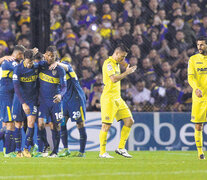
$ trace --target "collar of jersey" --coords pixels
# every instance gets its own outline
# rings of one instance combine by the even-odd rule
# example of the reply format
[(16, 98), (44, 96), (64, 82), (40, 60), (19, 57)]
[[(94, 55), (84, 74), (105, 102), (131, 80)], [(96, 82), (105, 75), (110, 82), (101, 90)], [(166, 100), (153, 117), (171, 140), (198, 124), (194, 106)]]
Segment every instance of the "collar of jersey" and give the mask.
[(117, 63), (115, 59), (112, 58), (112, 56), (109, 56), (109, 58), (113, 63)]

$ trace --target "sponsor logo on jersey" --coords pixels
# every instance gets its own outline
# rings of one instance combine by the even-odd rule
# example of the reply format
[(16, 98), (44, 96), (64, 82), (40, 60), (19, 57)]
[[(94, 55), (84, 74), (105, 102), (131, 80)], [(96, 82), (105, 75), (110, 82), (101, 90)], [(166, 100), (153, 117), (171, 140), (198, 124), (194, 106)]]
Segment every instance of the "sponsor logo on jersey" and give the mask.
[(203, 62), (196, 62), (196, 64), (203, 64)]
[(207, 71), (207, 68), (197, 68), (198, 73), (200, 70), (200, 72)]
[[(38, 76), (39, 75), (32, 75), (34, 76), (25, 77), (21, 77), (20, 80), (22, 82), (31, 82), (36, 81), (36, 80)], [(13, 77), (14, 79), (14, 74)]]

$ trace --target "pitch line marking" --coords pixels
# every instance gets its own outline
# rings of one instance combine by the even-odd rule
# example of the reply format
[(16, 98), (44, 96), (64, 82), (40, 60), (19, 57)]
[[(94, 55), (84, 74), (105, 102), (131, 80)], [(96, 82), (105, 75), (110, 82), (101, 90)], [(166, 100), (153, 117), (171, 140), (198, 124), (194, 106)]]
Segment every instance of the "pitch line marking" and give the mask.
[(14, 176), (0, 176), (0, 179), (25, 179), (38, 178), (42, 178), (65, 177), (72, 177), (91, 176), (114, 176), (125, 175), (129, 176), (142, 175), (160, 175), (173, 174), (177, 175), (178, 174), (186, 174), (191, 173), (195, 174), (200, 173), (207, 173), (207, 170), (193, 170), (189, 171), (183, 171), (165, 172), (152, 172), (154, 171), (148, 172), (125, 172), (107, 173), (95, 173), (87, 174), (63, 174), (45, 175), (36, 175)]

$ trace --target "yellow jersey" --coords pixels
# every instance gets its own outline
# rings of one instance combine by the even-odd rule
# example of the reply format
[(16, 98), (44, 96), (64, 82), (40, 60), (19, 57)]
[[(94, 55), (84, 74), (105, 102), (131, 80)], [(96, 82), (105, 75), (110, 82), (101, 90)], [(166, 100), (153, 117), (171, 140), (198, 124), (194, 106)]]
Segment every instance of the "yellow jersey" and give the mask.
[(103, 91), (102, 96), (117, 99), (121, 97), (121, 92), (120, 81), (113, 83), (110, 78), (110, 76), (115, 75), (121, 74), (120, 73), (120, 67), (116, 60), (112, 58), (112, 56), (109, 57), (109, 58), (105, 60), (102, 69), (103, 79), (104, 87)]
[[(188, 81), (190, 85), (193, 89), (193, 94), (192, 96), (193, 100), (204, 101), (206, 101), (207, 99), (207, 56), (206, 56), (202, 54), (197, 54), (192, 56), (191, 56), (188, 63)], [(200, 89), (202, 92), (203, 97), (200, 98), (195, 95), (195, 91), (196, 89)]]

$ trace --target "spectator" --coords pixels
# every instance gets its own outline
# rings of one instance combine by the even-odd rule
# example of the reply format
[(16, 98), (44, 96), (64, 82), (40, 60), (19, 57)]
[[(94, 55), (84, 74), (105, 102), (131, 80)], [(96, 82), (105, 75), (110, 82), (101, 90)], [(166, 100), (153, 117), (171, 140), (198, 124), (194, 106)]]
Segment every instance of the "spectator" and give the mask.
[(144, 80), (140, 80), (136, 83), (136, 88), (137, 90), (136, 94), (133, 95), (133, 102), (135, 105), (134, 104), (134, 109), (137, 111), (148, 111), (151, 109), (147, 109), (147, 105), (148, 107), (152, 101), (151, 97), (151, 93), (150, 90), (148, 90), (145, 86), (145, 82)]
[(7, 42), (8, 44), (8, 41), (12, 41), (13, 43), (15, 41), (15, 37), (10, 28), (9, 27), (9, 20), (7, 19), (1, 19), (0, 24), (0, 40), (3, 40)]

